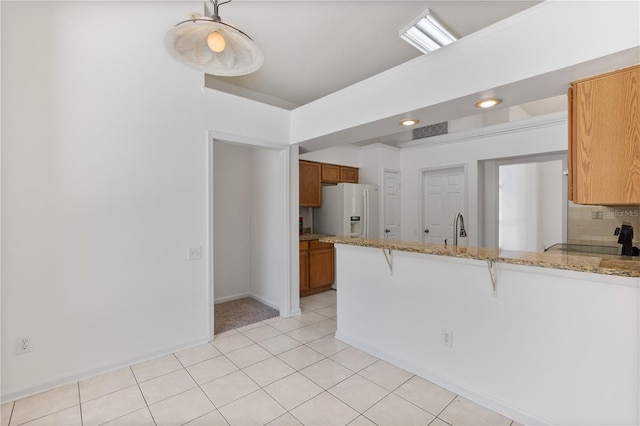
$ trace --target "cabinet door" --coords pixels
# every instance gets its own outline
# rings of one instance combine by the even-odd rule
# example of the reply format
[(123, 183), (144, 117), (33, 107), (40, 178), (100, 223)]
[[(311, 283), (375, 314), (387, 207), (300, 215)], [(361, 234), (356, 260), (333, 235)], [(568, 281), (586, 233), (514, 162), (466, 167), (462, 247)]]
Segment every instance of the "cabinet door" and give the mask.
[(322, 164), (322, 179), (321, 177), (322, 182), (335, 183), (340, 183), (340, 171), (341, 167), (336, 165), (328, 164)]
[(575, 115), (575, 110), (573, 106), (574, 102), (573, 95), (573, 88), (569, 88), (567, 93), (568, 105), (568, 134), (569, 138), (568, 155), (568, 189), (567, 193), (569, 202), (576, 199), (575, 192), (576, 170), (577, 172), (576, 161), (576, 143), (575, 124), (576, 120)]
[(340, 182), (351, 183), (358, 183), (358, 168), (342, 166), (340, 166)]
[(332, 284), (334, 281), (334, 250), (332, 244), (331, 247), (322, 249), (312, 250), (309, 253), (309, 284), (310, 288), (314, 288)]
[(303, 161), (299, 161), (299, 205), (302, 207), (321, 207), (321, 164), (312, 162)]
[(638, 100), (640, 96), (640, 65), (623, 70), (580, 81), (573, 84), (573, 114), (575, 121), (572, 125), (572, 138), (575, 138), (571, 162), (575, 165), (573, 170), (574, 202), (584, 204), (623, 205), (640, 204), (640, 109)]
[(309, 289), (309, 250), (301, 250), (299, 254), (300, 262), (299, 270), (300, 276), (300, 289), (301, 291)]

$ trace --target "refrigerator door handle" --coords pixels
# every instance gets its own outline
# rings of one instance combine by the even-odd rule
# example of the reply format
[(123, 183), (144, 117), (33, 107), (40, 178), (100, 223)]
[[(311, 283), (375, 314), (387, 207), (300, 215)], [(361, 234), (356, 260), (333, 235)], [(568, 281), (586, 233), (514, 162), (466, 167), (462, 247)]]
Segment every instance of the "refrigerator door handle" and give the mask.
[(363, 191), (364, 215), (363, 232), (363, 236), (366, 238), (370, 237), (369, 236), (369, 229), (368, 231), (369, 223), (369, 203), (368, 190), (366, 187)]

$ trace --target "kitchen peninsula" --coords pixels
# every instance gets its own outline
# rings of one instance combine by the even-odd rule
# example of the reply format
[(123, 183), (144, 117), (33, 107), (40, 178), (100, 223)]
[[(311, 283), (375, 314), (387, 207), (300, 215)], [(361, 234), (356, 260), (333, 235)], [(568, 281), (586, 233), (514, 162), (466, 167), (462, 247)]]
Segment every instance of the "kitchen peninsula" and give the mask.
[(328, 237), (320, 241), (335, 243), (338, 290), (338, 328), (335, 337), (525, 424), (638, 424), (640, 420), (640, 261), (556, 253), (501, 252), (490, 249), (434, 245), (392, 241)]

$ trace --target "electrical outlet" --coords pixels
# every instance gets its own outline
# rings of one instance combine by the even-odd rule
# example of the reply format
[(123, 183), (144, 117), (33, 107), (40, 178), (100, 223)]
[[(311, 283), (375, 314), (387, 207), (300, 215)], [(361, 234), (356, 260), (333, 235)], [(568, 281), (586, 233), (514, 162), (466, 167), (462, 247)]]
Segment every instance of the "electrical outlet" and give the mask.
[(197, 260), (202, 258), (202, 251), (201, 247), (192, 247), (188, 249), (188, 255), (187, 259), (190, 260)]
[(450, 348), (452, 348), (453, 340), (453, 333), (451, 330), (442, 328), (441, 333), (441, 344)]
[(31, 338), (29, 337), (22, 337), (16, 339), (16, 354), (18, 355), (30, 352), (32, 352), (33, 348), (32, 347)]

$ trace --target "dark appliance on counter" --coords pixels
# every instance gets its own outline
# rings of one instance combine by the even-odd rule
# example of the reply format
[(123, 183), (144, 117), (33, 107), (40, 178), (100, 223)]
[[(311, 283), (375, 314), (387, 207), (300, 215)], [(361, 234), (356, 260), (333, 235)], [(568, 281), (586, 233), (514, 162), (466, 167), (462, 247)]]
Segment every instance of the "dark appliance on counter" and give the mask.
[(622, 256), (638, 256), (639, 252), (638, 248), (632, 246), (633, 238), (633, 226), (627, 223), (623, 223), (620, 228), (615, 229), (614, 235), (618, 235), (618, 244), (622, 244), (622, 248), (621, 253)]

